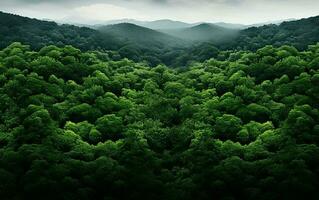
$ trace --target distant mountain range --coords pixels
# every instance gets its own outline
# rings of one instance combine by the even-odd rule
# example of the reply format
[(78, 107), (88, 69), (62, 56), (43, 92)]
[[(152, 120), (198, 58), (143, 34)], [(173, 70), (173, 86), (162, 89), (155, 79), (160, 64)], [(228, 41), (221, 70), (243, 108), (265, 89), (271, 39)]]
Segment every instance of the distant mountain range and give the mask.
[(106, 22), (94, 25), (87, 25), (92, 28), (96, 28), (107, 25), (111, 25), (123, 23), (129, 23), (144, 27), (151, 29), (157, 30), (178, 29), (188, 28), (196, 26), (202, 24), (211, 24), (220, 26), (225, 28), (236, 29), (243, 29), (249, 27), (241, 24), (223, 23), (224, 22), (214, 23), (201, 22), (195, 23), (188, 23), (180, 21), (176, 21), (167, 19), (151, 21), (142, 21), (131, 19), (122, 19), (118, 20), (114, 20), (106, 21)]
[(256, 50), (263, 47), (267, 45), (279, 46), (286, 45), (291, 45), (299, 49), (307, 49), (308, 45), (315, 44), (319, 41), (319, 16), (314, 16), (316, 17), (312, 17), (296, 20), (286, 21), (279, 24), (280, 25), (273, 24), (269, 24), (257, 27), (251, 27), (240, 31), (237, 37), (229, 42), (222, 47), (228, 49)]
[(251, 27), (257, 27), (269, 24), (274, 24), (278, 25), (283, 22), (286, 21), (292, 21), (297, 19), (290, 19), (271, 21), (262, 23), (258, 23), (249, 25), (239, 24), (220, 22), (212, 23), (206, 22), (188, 23), (180, 21), (177, 21), (166, 19), (151, 21), (143, 21), (132, 19), (120, 19), (118, 20), (113, 20), (105, 21), (105, 22), (93, 25), (77, 24), (75, 25), (88, 26), (92, 28), (98, 28), (102, 26), (109, 25), (119, 24), (124, 23), (128, 23), (133, 24), (151, 29), (157, 30), (174, 29), (190, 28), (201, 24), (210, 24), (219, 26), (224, 28), (233, 29), (245, 29)]
[(97, 30), (103, 33), (105, 33), (109, 35), (114, 35), (112, 36), (120, 38), (123, 40), (128, 42), (132, 42), (140, 46), (155, 46), (162, 47), (164, 46), (173, 47), (182, 45), (187, 42), (184, 41), (180, 38), (151, 29), (136, 25), (137, 24), (127, 23), (118, 23), (120, 24), (108, 25), (99, 27)]
[[(131, 19), (121, 19), (119, 20), (113, 20), (104, 22), (104, 23), (95, 25), (90, 27), (99, 31), (113, 35), (134, 43), (141, 44), (153, 44), (170, 46), (174, 46), (189, 42), (203, 42), (207, 41), (212, 42), (215, 44), (223, 43), (236, 38), (240, 31), (252, 27), (258, 27), (263, 26), (266, 24), (274, 24), (279, 25), (284, 21), (276, 21), (251, 25), (236, 24), (220, 22), (216, 23), (188, 23), (166, 19), (153, 21), (142, 21)], [(293, 19), (288, 19), (286, 21), (290, 21)]]
[[(122, 57), (137, 58), (141, 57), (154, 60), (154, 63), (160, 63), (158, 58), (165, 63), (168, 63), (175, 58), (184, 50), (199, 45), (199, 48), (203, 49), (202, 43), (209, 43), (203, 46), (207, 49), (214, 49), (212, 46), (216, 47), (221, 50), (232, 50), (236, 49), (251, 50), (255, 50), (266, 45), (272, 45), (276, 46), (285, 45), (292, 45), (299, 49), (305, 49), (310, 44), (314, 44), (319, 41), (319, 16), (298, 20), (283, 22), (278, 21), (272, 24), (246, 28), (244, 25), (223, 23), (201, 23), (191, 24), (177, 21), (167, 20), (162, 20), (147, 22), (132, 20), (123, 20), (109, 21), (103, 24), (96, 25), (92, 28), (61, 24), (50, 21), (46, 21), (0, 12), (0, 48), (5, 47), (11, 43), (16, 41), (31, 45), (32, 48), (39, 49), (44, 46), (53, 44), (59, 46), (72, 45), (83, 50), (88, 50), (119, 51)], [(115, 52), (114, 57), (118, 57)]]
[(200, 42), (208, 41), (216, 43), (221, 43), (225, 41), (235, 37), (238, 33), (239, 31), (240, 30), (231, 28), (227, 28), (213, 24), (204, 23), (192, 27), (176, 29), (170, 29), (160, 30), (165, 33), (182, 39), (187, 41)]
[[(216, 43), (220, 43), (231, 38), (233, 38), (238, 34), (239, 30), (237, 29), (226, 28), (216, 25), (206, 23), (184, 28), (186, 27), (181, 24), (180, 25), (181, 28), (172, 29), (174, 28), (160, 29), (152, 29), (130, 23), (118, 23), (120, 24), (107, 25), (98, 27), (97, 30), (101, 32), (116, 36), (121, 38), (135, 43), (144, 45), (155, 44), (169, 46), (174, 46), (189, 42), (199, 42), (210, 41)], [(158, 25), (155, 27), (163, 27), (163, 22), (158, 21), (152, 26)], [(165, 25), (165, 27), (169, 27), (169, 25)]]
[(167, 29), (174, 29), (185, 28), (193, 26), (195, 24), (191, 24), (183, 22), (170, 20), (165, 19), (161, 20), (151, 21), (140, 21), (132, 19), (123, 19), (119, 20), (115, 20), (107, 21), (105, 23), (101, 24), (94, 25), (93, 27), (98, 27), (107, 25), (111, 25), (124, 23), (128, 23), (133, 24), (147, 28), (156, 30)]

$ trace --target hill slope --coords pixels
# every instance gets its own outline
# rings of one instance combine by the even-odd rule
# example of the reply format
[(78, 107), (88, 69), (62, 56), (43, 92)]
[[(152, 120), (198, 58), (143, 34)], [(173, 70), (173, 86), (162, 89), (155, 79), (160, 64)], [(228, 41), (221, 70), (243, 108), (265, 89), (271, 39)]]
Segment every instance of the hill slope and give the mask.
[(185, 40), (200, 42), (209, 41), (217, 43), (219, 43), (232, 38), (237, 34), (238, 30), (224, 28), (213, 24), (204, 23), (189, 28), (170, 30), (164, 30), (162, 31), (166, 33)]
[(275, 24), (249, 28), (241, 31), (238, 37), (233, 41), (224, 47), (228, 49), (241, 48), (239, 49), (255, 50), (269, 44), (276, 46), (287, 45), (292, 45), (299, 49), (306, 49), (308, 45), (315, 43), (319, 41), (319, 16), (292, 21), (288, 21), (284, 22), (279, 25), (275, 25)]
[(72, 25), (58, 25), (58, 23), (39, 20), (6, 13), (0, 12), (0, 48), (4, 48), (13, 42), (21, 42), (30, 45), (33, 50), (38, 50), (47, 45), (56, 45), (60, 47), (67, 45), (72, 45), (82, 50), (100, 50), (107, 52), (107, 56), (113, 60), (117, 60), (123, 58), (127, 58), (137, 62), (146, 61), (151, 65), (154, 66), (161, 63), (167, 63), (160, 57), (166, 52), (175, 51), (171, 49), (176, 44), (180, 45), (182, 41), (171, 36), (155, 31), (134, 26), (113, 26), (107, 27), (105, 31), (100, 31), (84, 27), (79, 27)]
[[(70, 25), (59, 25), (54, 22), (43, 21), (0, 12), (0, 48), (4, 47), (14, 42), (22, 42), (31, 46), (32, 50), (38, 50), (44, 46), (53, 44), (61, 47), (67, 45), (72, 45), (82, 50), (100, 50), (107, 52), (109, 59), (116, 60), (123, 58), (128, 58), (137, 62), (146, 61), (153, 66), (163, 63), (170, 66), (183, 66), (192, 61), (203, 61), (210, 58), (218, 56), (218, 50), (232, 50), (236, 49), (253, 50), (269, 45), (279, 46), (282, 45), (292, 45), (300, 50), (306, 49), (309, 44), (314, 44), (319, 42), (319, 16), (294, 21), (284, 22), (279, 25), (267, 25), (260, 27), (254, 27), (243, 30), (228, 29), (212, 24), (201, 24), (188, 28), (160, 30), (163, 32), (153, 30), (132, 24), (119, 24), (111, 26), (105, 26), (98, 30)], [(193, 47), (187, 46), (193, 42)], [(222, 58), (228, 56), (223, 54)], [(214, 47), (218, 47), (217, 51)]]
[(178, 46), (184, 44), (182, 40), (167, 34), (163, 33), (150, 29), (133, 24), (129, 23), (121, 23), (119, 24), (111, 25), (100, 27), (98, 30), (103, 33), (105, 33), (116, 36), (130, 42), (134, 43), (138, 45), (148, 45), (154, 46), (163, 47), (163, 45), (171, 47), (174, 46)]
[(72, 45), (78, 48), (85, 50), (102, 48), (105, 49), (116, 49), (123, 45), (116, 37), (107, 34), (103, 34), (95, 30), (83, 27), (79, 27), (71, 25), (59, 25), (54, 22), (43, 21), (6, 13), (0, 12), (0, 48), (5, 47), (13, 42), (22, 42), (31, 45), (33, 48), (38, 49), (46, 45), (54, 44), (59, 46), (68, 45)]
[(133, 24), (147, 28), (155, 30), (168, 29), (187, 28), (193, 26), (193, 24), (191, 24), (179, 21), (175, 21), (167, 19), (158, 20), (152, 21), (142, 21), (131, 19), (121, 19), (117, 20), (113, 20), (107, 21), (105, 23), (101, 24), (94, 25), (95, 28), (99, 28), (103, 26), (110, 25), (114, 25), (124, 23), (128, 23)]
[(176, 21), (165, 19), (161, 20), (159, 20), (148, 22), (147, 22), (143, 25), (148, 28), (156, 30), (167, 29), (172, 29), (187, 28), (192, 26), (192, 24), (187, 23), (179, 21)]

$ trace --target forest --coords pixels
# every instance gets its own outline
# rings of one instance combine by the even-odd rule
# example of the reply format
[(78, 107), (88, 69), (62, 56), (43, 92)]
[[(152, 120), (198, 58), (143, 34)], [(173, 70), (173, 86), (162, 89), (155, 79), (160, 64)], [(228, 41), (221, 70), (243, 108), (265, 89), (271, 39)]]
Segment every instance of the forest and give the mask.
[[(293, 46), (299, 50), (306, 50), (308, 46), (319, 42), (319, 16), (293, 21), (284, 22), (279, 25), (271, 24), (258, 27), (252, 27), (242, 30), (232, 29), (210, 24), (202, 24), (192, 27), (183, 29), (155, 30), (129, 23), (123, 23), (106, 26), (99, 26), (94, 29), (91, 27), (80, 27), (65, 24), (61, 25), (54, 22), (43, 21), (6, 13), (0, 12), (0, 48), (4, 48), (14, 42), (20, 42), (24, 44), (30, 45), (31, 49), (39, 51), (43, 47), (49, 45), (54, 45), (61, 47), (67, 45), (71, 45), (83, 51), (100, 51), (108, 54), (110, 59), (118, 61), (124, 58), (127, 58), (135, 62), (145, 62), (150, 66), (155, 67), (160, 64), (176, 68), (184, 67), (190, 65), (194, 62), (202, 62), (211, 58), (223, 60), (231, 53), (242, 50), (248, 50), (255, 51), (267, 45), (271, 45), (278, 47), (285, 45), (289, 45)], [(190, 38), (198, 38), (194, 41)], [(178, 34), (183, 37), (177, 38)], [(218, 53), (223, 50), (223, 54)]]
[(225, 61), (211, 59), (188, 68), (174, 69), (161, 65), (152, 68), (144, 63), (135, 63), (129, 60), (109, 61), (96, 52), (83, 52), (71, 46), (60, 48), (56, 46), (46, 46), (37, 51), (31, 51), (29, 46), (18, 43), (14, 43), (0, 51), (0, 97), (1, 101), (0, 132), (0, 190), (2, 199), (212, 199), (294, 199), (312, 195), (314, 199), (318, 198), (319, 156), (319, 118), (319, 45), (312, 45), (304, 52), (290, 46), (275, 47), (267, 46), (254, 52), (240, 52), (233, 54)]
[[(240, 30), (235, 38), (224, 43), (216, 43), (212, 41), (189, 43), (161, 33), (126, 24), (98, 29), (57, 24), (4, 13), (0, 14), (0, 199), (9, 200), (40, 199), (91, 200), (139, 199), (168, 200), (214, 199), (229, 200), (241, 199), (256, 200), (319, 199), (319, 42), (319, 16), (275, 25), (268, 25)], [(149, 39), (141, 39), (133, 33), (142, 30), (153, 36)], [(130, 40), (120, 37), (122, 28), (130, 27)]]

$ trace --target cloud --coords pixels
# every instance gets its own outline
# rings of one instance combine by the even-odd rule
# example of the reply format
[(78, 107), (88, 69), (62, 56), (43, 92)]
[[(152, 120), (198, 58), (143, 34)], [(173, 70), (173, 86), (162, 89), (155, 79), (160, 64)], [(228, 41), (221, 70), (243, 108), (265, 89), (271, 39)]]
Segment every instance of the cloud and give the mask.
[(67, 18), (76, 21), (82, 21), (85, 19), (104, 21), (103, 20), (123, 18), (131, 18), (148, 20), (161, 19), (167, 19), (182, 20), (191, 22), (202, 21), (214, 22), (219, 21), (248, 24), (281, 19), (306, 17), (315, 15), (319, 15), (319, 1), (317, 0), (222, 0), (130, 0), (1, 0), (0, 10), (28, 16), (40, 18), (45, 18), (60, 19)]
[[(94, 4), (130, 4), (134, 3), (135, 4), (156, 5), (180, 5), (182, 6), (193, 1), (186, 0), (1, 0), (1, 4), (4, 5), (18, 5), (22, 6), (40, 4), (62, 4), (65, 6), (80, 6)], [(197, 0), (199, 1), (194, 1), (193, 2), (209, 4), (225, 4), (232, 5), (230, 4), (236, 5), (242, 2), (244, 0)]]
[(93, 21), (97, 19), (111, 20), (114, 19), (120, 19), (126, 16), (134, 16), (135, 19), (146, 19), (147, 17), (139, 12), (126, 8), (114, 5), (103, 3), (105, 4), (93, 4), (91, 5), (78, 7), (74, 9), (74, 13), (72, 14), (76, 17), (73, 18), (75, 18), (79, 16), (83, 19), (87, 20), (88, 21)]

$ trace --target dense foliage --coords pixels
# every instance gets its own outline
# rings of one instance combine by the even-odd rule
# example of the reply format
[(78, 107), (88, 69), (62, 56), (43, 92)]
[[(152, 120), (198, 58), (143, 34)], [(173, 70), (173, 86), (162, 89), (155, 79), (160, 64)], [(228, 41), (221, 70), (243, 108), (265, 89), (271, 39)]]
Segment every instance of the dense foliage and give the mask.
[(223, 48), (232, 48), (232, 49), (236, 48), (248, 50), (256, 50), (270, 44), (275, 45), (273, 46), (291, 45), (295, 47), (300, 50), (307, 49), (308, 45), (315, 43), (319, 41), (319, 16), (315, 16), (317, 17), (312, 17), (294, 21), (284, 22), (279, 25), (275, 25), (273, 24), (269, 25), (265, 25), (261, 27), (252, 27), (241, 31), (238, 38), (234, 40), (227, 44), (224, 44)]
[(260, 27), (254, 27), (239, 31), (208, 24), (202, 24), (194, 27), (172, 30), (162, 30), (164, 33), (127, 23), (119, 24), (112, 26), (99, 27), (98, 30), (82, 27), (82, 28), (70, 25), (59, 25), (54, 22), (48, 22), (0, 12), (0, 48), (4, 48), (14, 42), (20, 42), (30, 45), (32, 50), (39, 50), (43, 47), (49, 45), (55, 45), (59, 47), (66, 45), (71, 45), (83, 51), (92, 50), (98, 50), (101, 52), (108, 53), (110, 59), (116, 61), (122, 59), (127, 58), (136, 62), (144, 62), (153, 67), (162, 64), (173, 67), (178, 67), (191, 65), (193, 61), (201, 62), (212, 57), (222, 61), (228, 58), (227, 51), (246, 50), (252, 50), (254, 51), (267, 45), (272, 45), (276, 47), (284, 45), (290, 45), (295, 47), (299, 50), (305, 50), (309, 44), (313, 44), (319, 41), (319, 16), (295, 21), (285, 22), (280, 25), (267, 25)]
[(319, 69), (319, 44), (311, 46), (303, 53), (290, 46), (275, 47), (267, 46), (255, 52), (232, 52), (224, 62), (213, 59), (200, 63), (194, 63), (187, 69), (171, 69), (160, 65), (153, 68), (124, 59), (119, 61), (103, 61), (97, 52), (83, 52), (71, 46), (60, 47), (47, 46), (36, 52), (19, 43), (14, 43), (0, 52), (0, 199), (187, 199), (305, 199), (318, 199), (319, 175)]
[[(128, 58), (137, 62), (145, 61), (152, 66), (165, 62), (166, 57), (161, 56), (167, 52), (178, 51), (184, 43), (178, 39), (168, 35), (154, 31), (128, 24), (124, 24), (116, 29), (112, 27), (106, 30), (102, 28), (100, 31), (84, 27), (79, 27), (71, 25), (59, 25), (54, 22), (43, 21), (6, 13), (0, 12), (0, 48), (5, 48), (13, 42), (21, 42), (30, 45), (33, 50), (38, 50), (47, 45), (55, 45), (62, 48), (65, 45), (71, 45), (84, 51), (91, 50), (97, 50), (109, 53), (109, 57), (113, 60), (118, 60), (122, 58)], [(127, 34), (130, 38), (123, 37)], [(174, 57), (170, 57), (169, 59), (174, 59)]]
[(44, 21), (29, 18), (11, 14), (0, 12), (0, 48), (4, 48), (12, 43), (17, 41), (31, 45), (33, 49), (39, 49), (47, 45), (53, 44), (59, 46), (72, 45), (83, 50), (90, 50), (105, 49), (109, 50), (116, 49), (120, 48), (122, 44), (119, 39), (113, 36), (103, 33), (101, 33), (92, 29), (70, 25), (59, 25), (54, 22)]

